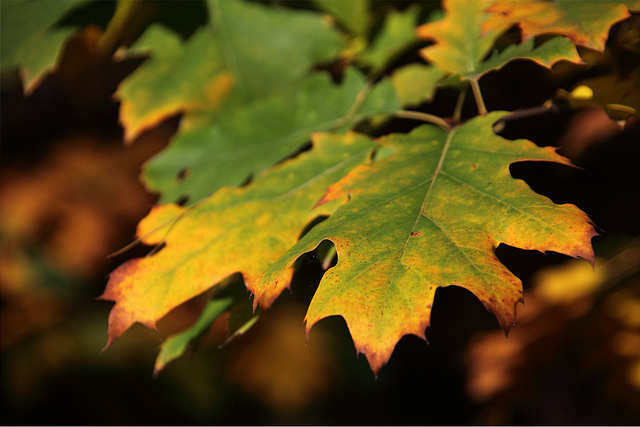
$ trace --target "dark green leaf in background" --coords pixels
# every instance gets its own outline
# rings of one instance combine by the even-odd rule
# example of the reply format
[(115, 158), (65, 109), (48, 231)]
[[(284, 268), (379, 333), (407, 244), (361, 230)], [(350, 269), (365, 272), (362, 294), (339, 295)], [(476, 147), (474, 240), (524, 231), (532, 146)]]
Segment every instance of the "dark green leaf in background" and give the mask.
[(353, 116), (347, 116), (366, 83), (364, 77), (353, 68), (346, 72), (341, 85), (334, 85), (328, 75), (320, 73), (312, 75), (304, 82), (293, 99), (282, 96), (274, 96), (254, 103), (241, 110), (222, 113), (213, 124), (178, 133), (168, 148), (151, 160), (145, 167), (143, 176), (148, 187), (161, 193), (161, 202), (171, 202), (187, 196), (190, 202), (194, 202), (224, 186), (235, 186), (289, 155), (309, 140), (312, 133), (330, 130), (341, 125), (351, 125), (355, 122), (369, 116), (396, 111), (399, 107), (395, 90), (389, 81), (385, 81), (374, 87), (359, 110)]
[(30, 92), (41, 78), (43, 74), (53, 66), (61, 50), (64, 41), (75, 32), (76, 28), (58, 28), (54, 26), (59, 20), (85, 0), (30, 1), (26, 0), (1, 0), (0, 5), (0, 21), (1, 41), (0, 50), (1, 54), (0, 61), (3, 69), (7, 68), (18, 67), (22, 76), (26, 92)]

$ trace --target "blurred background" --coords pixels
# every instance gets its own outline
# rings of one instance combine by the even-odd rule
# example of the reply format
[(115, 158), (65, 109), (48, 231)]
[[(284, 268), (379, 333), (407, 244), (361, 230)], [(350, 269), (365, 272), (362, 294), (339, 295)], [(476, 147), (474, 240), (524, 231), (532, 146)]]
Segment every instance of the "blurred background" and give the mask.
[[(316, 325), (305, 343), (303, 315), (323, 273), (320, 260), (311, 253), (304, 259), (292, 285), (249, 332), (220, 349), (225, 339), (225, 318), (215, 323), (199, 350), (172, 363), (154, 379), (153, 368), (161, 339), (191, 324), (207, 300), (203, 295), (179, 307), (160, 322), (158, 333), (136, 325), (103, 354), (111, 303), (95, 299), (103, 292), (109, 272), (127, 259), (145, 255), (149, 248), (137, 247), (110, 259), (109, 255), (133, 241), (137, 222), (147, 214), (157, 199), (137, 181), (141, 165), (169, 142), (181, 118), (174, 116), (125, 147), (118, 121), (118, 103), (112, 96), (119, 82), (135, 69), (141, 60), (92, 59), (86, 34), (77, 36), (65, 48), (56, 74), (48, 76), (34, 92), (25, 96), (18, 74), (2, 72), (1, 117), (0, 224), (1, 424), (632, 424), (640, 423), (640, 136), (639, 120), (612, 121), (601, 107), (540, 111), (508, 120), (502, 135), (508, 138), (528, 138), (541, 145), (556, 146), (580, 168), (530, 162), (511, 165), (512, 174), (557, 203), (573, 203), (589, 214), (601, 234), (592, 241), (598, 257), (595, 270), (585, 261), (500, 246), (497, 255), (524, 283), (526, 304), (518, 306), (518, 321), (506, 340), (493, 315), (468, 291), (454, 286), (437, 291), (427, 343), (413, 336), (404, 337), (376, 380), (363, 357), (356, 354), (343, 319), (330, 317)], [(590, 68), (561, 64), (552, 72), (526, 62), (515, 62), (481, 79), (487, 109), (521, 110), (541, 105), (562, 88), (568, 91), (581, 79), (607, 74), (616, 60), (611, 42), (604, 55), (590, 53)], [(439, 89), (433, 102), (421, 106), (421, 111), (450, 117), (458, 97), (455, 90)], [(407, 132), (407, 122), (391, 121), (379, 133)], [(625, 52), (624, 64), (640, 64), (638, 52)], [(472, 99), (467, 99), (462, 116), (476, 115)], [(177, 15), (164, 7), (161, 18), (171, 22)], [(410, 54), (397, 62), (416, 60)], [(105, 11), (88, 10), (100, 17)]]

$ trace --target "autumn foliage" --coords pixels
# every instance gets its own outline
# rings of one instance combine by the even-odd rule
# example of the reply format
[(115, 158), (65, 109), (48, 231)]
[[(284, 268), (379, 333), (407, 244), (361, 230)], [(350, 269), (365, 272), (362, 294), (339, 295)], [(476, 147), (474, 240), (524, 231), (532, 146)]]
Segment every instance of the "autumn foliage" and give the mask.
[[(510, 106), (486, 105), (482, 79), (516, 61), (528, 61), (552, 74), (565, 67), (592, 67), (603, 56), (611, 27), (640, 11), (640, 2), (593, 2), (525, 0), (449, 0), (430, 11), (424, 3), (387, 12), (382, 23), (374, 20), (373, 5), (365, 1), (314, 1), (299, 8), (250, 2), (208, 0), (206, 22), (187, 38), (156, 22), (140, 24), (144, 3), (120, 1), (104, 33), (85, 30), (83, 39), (92, 55), (141, 62), (119, 85), (114, 95), (120, 102), (119, 118), (126, 143), (135, 145), (144, 133), (179, 113), (181, 122), (169, 145), (142, 166), (142, 182), (160, 199), (138, 226), (135, 243), (151, 246), (148, 256), (125, 261), (111, 273), (101, 298), (115, 303), (108, 318), (108, 347), (136, 322), (152, 328), (171, 311), (205, 292), (209, 298), (199, 319), (182, 332), (163, 341), (155, 373), (181, 355), (221, 317), (228, 316), (228, 337), (236, 337), (250, 328), (290, 285), (302, 256), (315, 251), (326, 269), (305, 315), (307, 337), (314, 323), (333, 315), (345, 320), (357, 352), (365, 355), (375, 375), (388, 362), (399, 340), (408, 333), (425, 339), (437, 289), (452, 286), (468, 289), (495, 317), (506, 334), (516, 322), (518, 304), (526, 300), (521, 281), (495, 254), (500, 245), (579, 258), (584, 265), (597, 263), (591, 239), (599, 233), (589, 215), (571, 203), (557, 203), (531, 189), (525, 181), (513, 177), (511, 166), (524, 162), (544, 162), (571, 168), (575, 165), (554, 148), (503, 135), (504, 128), (523, 111), (507, 111)], [(53, 25), (84, 2), (44, 2), (47, 11), (22, 40), (16, 26), (2, 41), (2, 66), (19, 68), (27, 92), (36, 88), (44, 74), (56, 69), (56, 56), (73, 30)], [(580, 81), (553, 94), (537, 111), (602, 107), (621, 127), (638, 119), (639, 67), (609, 78)], [(445, 115), (431, 114), (436, 92), (441, 90), (455, 91), (458, 103)], [(6, 16), (28, 16), (32, 3), (12, 2), (2, 10), (3, 28)], [(391, 122), (413, 127), (405, 132), (386, 132)], [(245, 287), (232, 286), (239, 273)], [(131, 28), (143, 28), (135, 37)]]

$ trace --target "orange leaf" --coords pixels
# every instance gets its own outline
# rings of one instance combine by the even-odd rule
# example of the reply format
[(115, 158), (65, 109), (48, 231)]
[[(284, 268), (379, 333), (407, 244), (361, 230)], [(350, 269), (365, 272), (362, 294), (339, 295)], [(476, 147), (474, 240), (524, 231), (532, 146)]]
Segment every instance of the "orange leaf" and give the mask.
[(607, 1), (584, 1), (562, 0), (549, 1), (533, 0), (497, 0), (487, 10), (492, 16), (483, 23), (483, 30), (488, 31), (516, 24), (520, 26), (525, 39), (544, 33), (559, 33), (569, 38), (576, 44), (603, 51), (611, 25), (630, 16), (628, 9), (640, 9), (640, 2), (636, 1), (615, 2)]

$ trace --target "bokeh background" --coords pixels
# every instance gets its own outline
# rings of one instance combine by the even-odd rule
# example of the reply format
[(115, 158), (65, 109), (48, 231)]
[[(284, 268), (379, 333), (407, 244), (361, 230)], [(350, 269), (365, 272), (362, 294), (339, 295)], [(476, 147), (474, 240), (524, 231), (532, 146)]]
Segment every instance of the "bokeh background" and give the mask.
[[(528, 138), (541, 145), (558, 146), (579, 168), (524, 162), (511, 167), (512, 174), (557, 203), (574, 203), (590, 215), (601, 235), (593, 240), (598, 258), (595, 271), (586, 261), (499, 246), (498, 257), (524, 281), (525, 304), (518, 307), (518, 321), (506, 340), (495, 319), (471, 293), (457, 287), (437, 291), (427, 343), (413, 336), (404, 337), (376, 380), (363, 357), (356, 354), (343, 320), (331, 317), (316, 325), (306, 343), (303, 322), (305, 310), (323, 273), (320, 260), (311, 254), (302, 259), (290, 293), (286, 291), (253, 329), (221, 349), (217, 347), (225, 340), (225, 318), (215, 323), (200, 349), (172, 363), (154, 379), (153, 365), (162, 338), (191, 324), (207, 300), (203, 295), (179, 307), (160, 322), (158, 333), (136, 325), (103, 354), (111, 303), (95, 299), (103, 292), (109, 272), (127, 259), (144, 255), (149, 248), (137, 247), (115, 257), (108, 256), (133, 241), (136, 224), (157, 200), (137, 180), (142, 163), (166, 145), (179, 125), (179, 115), (142, 135), (130, 146), (123, 145), (115, 88), (141, 62), (91, 58), (81, 36), (67, 45), (57, 72), (27, 97), (17, 74), (2, 73), (1, 116), (0, 222), (1, 424), (614, 424), (639, 424), (640, 420), (640, 130), (639, 121), (612, 122), (600, 107), (541, 111), (508, 121), (502, 134), (509, 138)], [(535, 108), (554, 96), (556, 88), (570, 90), (578, 80), (608, 73), (615, 62), (631, 67), (640, 63), (638, 52), (623, 50), (622, 61), (611, 42), (605, 55), (594, 55), (588, 68), (562, 64), (551, 72), (525, 62), (515, 62), (481, 79), (488, 110)], [(456, 92), (442, 88), (422, 111), (446, 117), (454, 110)], [(179, 14), (164, 5), (158, 18), (188, 35), (190, 28), (181, 28)], [(379, 133), (403, 132), (415, 124), (392, 120)], [(79, 13), (95, 14), (98, 23), (109, 3), (101, 2)], [(473, 99), (466, 99), (463, 116), (475, 115)], [(409, 55), (398, 62), (416, 60)]]

